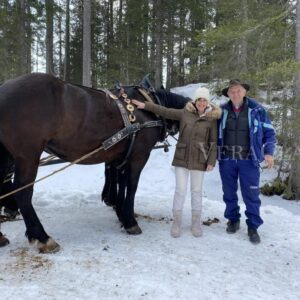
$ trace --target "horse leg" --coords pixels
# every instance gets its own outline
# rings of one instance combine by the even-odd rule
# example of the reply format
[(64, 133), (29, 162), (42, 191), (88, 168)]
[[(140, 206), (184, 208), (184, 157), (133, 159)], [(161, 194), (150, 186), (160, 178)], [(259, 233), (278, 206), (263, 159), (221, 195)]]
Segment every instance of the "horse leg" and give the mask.
[(127, 171), (127, 185), (126, 196), (124, 201), (122, 205), (122, 222), (128, 234), (138, 234), (143, 233), (137, 222), (134, 216), (134, 200), (139, 180), (141, 172), (145, 165), (149, 157), (150, 153), (144, 153), (144, 156), (139, 155), (138, 159), (134, 157), (129, 163)]
[(125, 168), (118, 170), (116, 168), (117, 176), (117, 180), (118, 190), (116, 206), (116, 213), (120, 222), (123, 223), (122, 218), (122, 210), (123, 204), (125, 200), (125, 195), (127, 180), (126, 180), (128, 173), (126, 166)]
[[(53, 239), (48, 236), (43, 227), (33, 207), (32, 203), (33, 185), (27, 188), (16, 193), (15, 196), (17, 203), (24, 220), (26, 227), (26, 235), (30, 243), (35, 242), (40, 252), (45, 253), (52, 253), (58, 251), (60, 247)], [(14, 189), (17, 189), (21, 187), (34, 181), (36, 177), (39, 163), (39, 154), (37, 159), (31, 157), (21, 158), (17, 158), (15, 161), (15, 170), (14, 185)]]
[[(12, 171), (13, 161), (13, 160), (10, 154), (2, 144), (0, 142), (0, 195), (4, 195), (12, 191), (12, 183), (11, 178), (9, 181), (5, 182), (4, 181), (9, 173)], [(18, 212), (18, 208), (15, 200), (13, 195), (4, 198), (0, 200), (0, 210), (2, 206), (3, 207), (5, 208), (7, 212), (11, 213), (11, 216), (16, 216)]]
[(108, 206), (110, 206), (114, 208), (116, 207), (117, 191), (117, 171), (113, 163), (109, 164), (105, 163), (105, 182), (102, 193), (102, 201)]
[[(18, 214), (18, 208), (14, 195), (9, 195), (1, 200), (0, 207), (3, 206), (4, 208), (5, 215), (11, 218), (15, 218)], [(13, 183), (11, 179), (4, 183), (3, 184), (1, 195), (4, 195), (13, 191)]]
[(109, 196), (110, 182), (109, 178), (110, 170), (110, 165), (106, 163), (105, 166), (105, 174), (104, 172), (105, 177), (105, 181), (101, 195), (102, 200), (105, 204), (109, 206)]

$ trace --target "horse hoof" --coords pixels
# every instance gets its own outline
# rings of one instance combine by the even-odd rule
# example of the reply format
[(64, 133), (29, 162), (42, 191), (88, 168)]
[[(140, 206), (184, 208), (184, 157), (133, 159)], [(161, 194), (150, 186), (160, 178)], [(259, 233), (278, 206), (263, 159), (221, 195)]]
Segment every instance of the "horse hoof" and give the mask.
[(0, 234), (0, 247), (3, 247), (9, 244), (9, 240), (3, 235), (2, 234), (1, 232)]
[(137, 225), (134, 226), (130, 228), (127, 228), (126, 230), (128, 234), (135, 235), (141, 234), (142, 232), (141, 228)]
[(110, 198), (103, 198), (102, 200), (105, 204), (105, 205), (113, 208), (114, 210), (116, 208), (116, 204), (110, 200), (108, 199)]
[(60, 250), (60, 246), (59, 244), (55, 242), (55, 240), (50, 237), (46, 243), (42, 243), (38, 241), (37, 243), (37, 247), (40, 253), (55, 253), (59, 251)]

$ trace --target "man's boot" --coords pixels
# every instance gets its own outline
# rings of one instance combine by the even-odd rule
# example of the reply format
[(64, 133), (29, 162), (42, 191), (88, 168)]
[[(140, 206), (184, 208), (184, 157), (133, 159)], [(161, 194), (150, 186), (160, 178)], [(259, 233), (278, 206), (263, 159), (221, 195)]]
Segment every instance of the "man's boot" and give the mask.
[(3, 247), (9, 244), (9, 240), (0, 232), (0, 247)]
[(253, 228), (249, 228), (248, 226), (248, 233), (249, 239), (251, 243), (256, 244), (260, 243), (260, 237), (257, 231), (257, 229)]
[(202, 233), (201, 222), (201, 211), (199, 210), (192, 210), (192, 223), (191, 230), (194, 237), (198, 237), (202, 236), (203, 231)]
[(171, 236), (175, 238), (180, 237), (181, 233), (182, 215), (182, 211), (173, 211), (173, 222), (171, 227), (171, 231), (170, 232)]
[(240, 220), (234, 221), (229, 220), (227, 223), (227, 227), (226, 229), (227, 233), (232, 234), (236, 232), (236, 231), (240, 229)]

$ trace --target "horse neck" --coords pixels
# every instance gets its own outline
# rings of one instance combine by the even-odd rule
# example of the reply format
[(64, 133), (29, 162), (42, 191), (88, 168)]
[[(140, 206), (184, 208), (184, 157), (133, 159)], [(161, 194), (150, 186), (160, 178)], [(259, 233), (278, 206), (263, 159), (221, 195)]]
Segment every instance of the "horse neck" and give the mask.
[(183, 109), (187, 102), (188, 102), (188, 98), (184, 97), (184, 96), (163, 90), (159, 90), (158, 92), (157, 90), (157, 94), (160, 99), (162, 105), (168, 108)]

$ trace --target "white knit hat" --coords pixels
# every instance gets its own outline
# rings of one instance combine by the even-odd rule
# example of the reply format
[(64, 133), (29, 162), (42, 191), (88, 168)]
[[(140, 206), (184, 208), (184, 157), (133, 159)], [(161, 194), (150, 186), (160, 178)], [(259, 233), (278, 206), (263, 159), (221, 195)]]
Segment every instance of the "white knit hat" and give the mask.
[(200, 87), (196, 89), (193, 96), (192, 100), (195, 102), (197, 99), (202, 98), (207, 99), (205, 100), (210, 101), (210, 93), (208, 89), (204, 87)]

